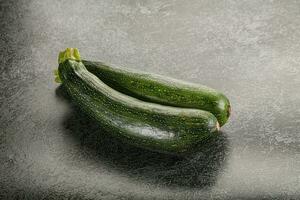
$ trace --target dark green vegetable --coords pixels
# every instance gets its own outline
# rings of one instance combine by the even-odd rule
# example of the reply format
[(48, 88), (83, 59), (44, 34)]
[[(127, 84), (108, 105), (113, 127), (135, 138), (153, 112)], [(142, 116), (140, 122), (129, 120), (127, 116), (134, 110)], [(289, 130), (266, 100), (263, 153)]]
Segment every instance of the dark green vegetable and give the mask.
[(105, 64), (101, 62), (95, 62), (83, 60), (83, 62), (87, 69), (98, 77), (104, 82), (111, 87), (126, 94), (145, 101), (157, 103), (165, 105), (180, 107), (201, 109), (213, 113), (218, 120), (221, 127), (227, 122), (230, 115), (230, 104), (225, 95), (213, 89), (201, 85), (193, 84), (153, 74), (147, 74), (140, 72), (136, 72), (126, 69), (122, 69)]
[(170, 153), (179, 153), (191, 150), (201, 141), (216, 134), (219, 128), (218, 122), (214, 115), (206, 111), (195, 109), (166, 106), (142, 101), (114, 90), (103, 82), (93, 74), (88, 71), (80, 60), (79, 54), (77, 50), (68, 48), (65, 52), (60, 52), (57, 77), (62, 83), (68, 94), (71, 98), (83, 111), (103, 125), (115, 136), (130, 144), (155, 151)]

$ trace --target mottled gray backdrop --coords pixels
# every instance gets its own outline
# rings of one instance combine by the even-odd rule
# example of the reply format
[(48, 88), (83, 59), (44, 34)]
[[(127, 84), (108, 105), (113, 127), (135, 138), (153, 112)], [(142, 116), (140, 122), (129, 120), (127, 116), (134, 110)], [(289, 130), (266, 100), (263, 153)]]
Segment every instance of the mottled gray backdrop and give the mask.
[[(161, 1), (117, 0), (59, 1), (7, 0), (0, 3), (0, 149), (0, 199), (202, 199), (300, 199), (300, 14), (300, 1), (294, 0), (219, 0)], [(229, 123), (224, 126), (220, 137), (203, 145), (196, 154), (185, 158), (177, 158), (149, 152), (126, 145), (110, 137), (96, 124), (73, 107), (54, 81), (53, 71), (57, 66), (57, 54), (67, 47), (78, 47), (83, 58), (97, 60), (168, 76), (213, 87), (225, 93), (231, 100), (233, 112)]]

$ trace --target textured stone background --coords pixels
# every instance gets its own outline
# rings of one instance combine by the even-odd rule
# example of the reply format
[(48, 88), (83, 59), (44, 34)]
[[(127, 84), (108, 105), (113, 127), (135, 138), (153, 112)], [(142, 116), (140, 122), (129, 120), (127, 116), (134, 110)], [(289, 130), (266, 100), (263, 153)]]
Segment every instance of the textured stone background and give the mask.
[[(0, 32), (0, 182), (0, 199), (196, 199), (262, 199), (300, 199), (300, 0), (252, 0), (207, 1), (201, 0), (182, 1), (178, 0), (150, 1), (128, 0), (90, 1), (49, 1), (10, 1), (0, 2)], [(125, 145), (104, 135), (103, 131), (74, 108), (63, 96), (54, 79), (52, 71), (57, 67), (57, 54), (67, 47), (77, 47), (84, 58), (97, 60), (168, 76), (213, 87), (225, 93), (232, 102), (233, 112), (229, 123), (223, 127), (223, 134), (216, 140), (202, 146), (196, 154), (184, 159), (175, 158), (145, 151)]]

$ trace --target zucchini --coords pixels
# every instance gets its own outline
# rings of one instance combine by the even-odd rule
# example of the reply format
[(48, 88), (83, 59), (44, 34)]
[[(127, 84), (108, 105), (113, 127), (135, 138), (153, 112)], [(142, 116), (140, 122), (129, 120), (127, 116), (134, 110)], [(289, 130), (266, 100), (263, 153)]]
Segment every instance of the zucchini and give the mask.
[(87, 70), (83, 63), (80, 61), (80, 57), (77, 49), (68, 48), (66, 51), (60, 53), (59, 58), (59, 66), (56, 80), (60, 81), (73, 102), (83, 111), (91, 117), (100, 123), (114, 136), (128, 143), (136, 146), (154, 151), (176, 154), (193, 150), (199, 142), (209, 137), (215, 136), (219, 129), (219, 124), (214, 115), (209, 112), (197, 109), (173, 107), (143, 101), (122, 93), (110, 87), (93, 74)]
[(203, 110), (213, 113), (218, 120), (220, 126), (223, 126), (227, 121), (230, 115), (230, 103), (227, 97), (221, 93), (211, 88), (201, 85), (188, 83), (170, 78), (168, 78), (153, 74), (147, 74), (135, 71), (135, 72), (128, 69), (113, 67), (102, 62), (96, 62), (84, 60), (82, 62), (90, 72), (91, 72), (112, 88), (126, 94), (142, 100), (176, 107), (194, 108)]

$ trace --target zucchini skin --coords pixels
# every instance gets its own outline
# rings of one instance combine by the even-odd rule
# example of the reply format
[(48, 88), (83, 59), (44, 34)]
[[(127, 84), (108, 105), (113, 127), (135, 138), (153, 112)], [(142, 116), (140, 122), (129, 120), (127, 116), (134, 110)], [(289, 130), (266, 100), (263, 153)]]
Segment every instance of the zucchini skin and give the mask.
[(90, 72), (94, 74), (111, 87), (121, 92), (139, 99), (146, 101), (172, 106), (199, 109), (211, 112), (218, 120), (220, 126), (223, 126), (229, 119), (231, 108), (230, 103), (227, 97), (221, 93), (211, 88), (201, 85), (188, 83), (173, 79), (164, 77), (154, 74), (147, 74), (140, 72), (135, 72), (128, 69), (121, 69), (116, 67), (112, 67), (104, 63), (84, 60), (82, 62)]
[(218, 128), (218, 122), (214, 115), (206, 111), (194, 109), (171, 107), (143, 101), (126, 95), (111, 88), (94, 75), (87, 70), (81, 62), (73, 60), (67, 60), (59, 64), (58, 71), (64, 88), (75, 104), (87, 114), (103, 125), (115, 136), (124, 141), (133, 145), (154, 151), (173, 154), (177, 154), (190, 151), (200, 142), (209, 137), (216, 135)]

